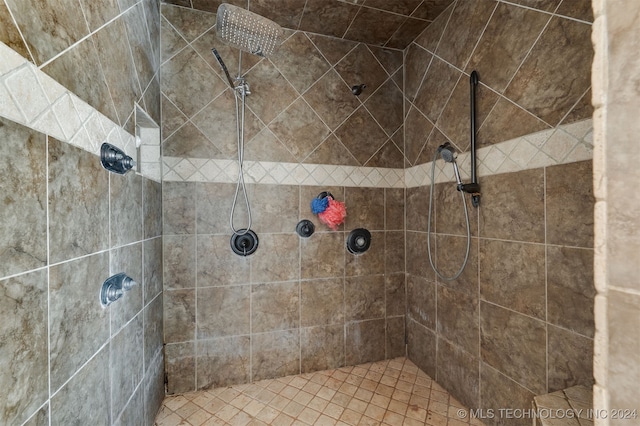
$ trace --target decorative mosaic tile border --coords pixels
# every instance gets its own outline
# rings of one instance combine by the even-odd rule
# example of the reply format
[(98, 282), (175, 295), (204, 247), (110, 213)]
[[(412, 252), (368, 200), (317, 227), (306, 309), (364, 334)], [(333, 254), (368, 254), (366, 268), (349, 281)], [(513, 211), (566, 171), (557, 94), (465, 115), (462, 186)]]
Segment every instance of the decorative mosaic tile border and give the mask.
[[(477, 175), (486, 176), (587, 160), (593, 158), (592, 127), (592, 119), (583, 121), (528, 135), (479, 149), (477, 153)], [(429, 185), (431, 181), (431, 162), (406, 169), (397, 169), (328, 165), (246, 161), (244, 167), (245, 182), (255, 184), (273, 184), (366, 187), (384, 187), (397, 188)], [(188, 181), (226, 183), (236, 183), (238, 176), (237, 161), (189, 158), (164, 157), (163, 170), (163, 181)], [(453, 169), (445, 165), (441, 159), (436, 162), (435, 179), (437, 183), (454, 181)], [(457, 159), (462, 178), (467, 181), (470, 177), (470, 153), (460, 153)]]
[[(309, 164), (245, 161), (244, 166), (245, 183), (260, 184), (316, 185), (326, 186), (377, 187), (404, 188), (404, 169), (399, 169), (343, 166), (320, 164)], [(227, 183), (235, 183), (238, 178), (238, 166), (235, 160), (214, 160), (187, 158), (164, 157), (163, 169), (164, 173), (163, 181), (189, 181)]]
[[(551, 166), (593, 159), (593, 123), (591, 118), (582, 121), (531, 134), (482, 148), (477, 150), (477, 176), (487, 176)], [(415, 187), (429, 185), (431, 181), (431, 172), (432, 162), (405, 169), (405, 187)], [(436, 161), (435, 179), (436, 183), (454, 181), (453, 168), (445, 166), (442, 160)], [(470, 177), (470, 154), (466, 152), (458, 155), (457, 161), (462, 179), (467, 181)]]
[[(118, 125), (73, 94), (12, 49), (0, 42), (0, 116), (4, 117), (98, 155), (102, 142), (106, 141), (122, 149), (129, 155), (135, 157), (135, 138)], [(589, 119), (583, 121), (528, 135), (479, 149), (477, 153), (477, 174), (482, 176), (519, 171), (591, 159), (593, 155), (593, 122)], [(245, 166), (246, 183), (273, 184), (398, 188), (423, 186), (430, 184), (431, 162), (406, 169), (398, 169), (308, 164), (246, 161)], [(233, 183), (237, 181), (238, 169), (235, 161), (164, 157), (162, 170), (154, 168), (143, 174), (153, 180)], [(452, 167), (444, 167), (442, 160), (437, 160), (435, 182), (454, 181)], [(463, 179), (469, 179), (469, 153), (461, 153), (457, 159)]]
[[(132, 157), (136, 157), (136, 138), (68, 90), (9, 47), (0, 42), (0, 103), (0, 116), (41, 132), (97, 155), (100, 153), (100, 147), (105, 141), (119, 148)], [(152, 176), (144, 176), (160, 181), (161, 175), (159, 168)]]

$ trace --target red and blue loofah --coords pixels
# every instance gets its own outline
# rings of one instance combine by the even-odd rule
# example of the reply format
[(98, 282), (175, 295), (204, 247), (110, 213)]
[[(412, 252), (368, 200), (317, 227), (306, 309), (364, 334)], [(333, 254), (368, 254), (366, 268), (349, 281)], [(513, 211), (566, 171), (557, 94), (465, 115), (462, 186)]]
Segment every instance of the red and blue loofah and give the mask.
[(346, 216), (346, 207), (344, 203), (333, 199), (332, 195), (325, 195), (327, 196), (314, 198), (311, 203), (311, 209), (314, 214), (317, 214), (320, 221), (333, 230), (337, 230), (339, 225), (343, 223)]

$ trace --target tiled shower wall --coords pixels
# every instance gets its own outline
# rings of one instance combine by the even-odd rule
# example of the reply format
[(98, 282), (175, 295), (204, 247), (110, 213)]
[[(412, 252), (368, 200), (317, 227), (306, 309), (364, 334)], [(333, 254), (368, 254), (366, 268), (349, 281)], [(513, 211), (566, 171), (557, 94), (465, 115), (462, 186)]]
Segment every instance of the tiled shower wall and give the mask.
[(134, 114), (136, 101), (158, 124), (160, 121), (159, 86), (159, 2), (155, 0), (114, 0), (95, 2), (88, 0), (77, 0), (46, 2), (35, 0), (8, 0), (0, 2), (0, 23), (3, 28), (0, 40), (30, 61), (47, 74), (101, 113), (133, 134), (135, 125)]
[[(294, 0), (280, 1), (277, 8), (268, 0), (234, 0), (227, 2), (247, 9), (274, 21), (285, 28), (363, 42), (369, 44), (398, 49), (403, 49), (419, 35), (453, 0), (405, 0), (401, 1), (371, 0), (356, 1), (350, 0)], [(215, 13), (222, 0), (166, 0), (164, 2), (208, 12)]]
[[(262, 59), (246, 53), (242, 55), (243, 69), (252, 92), (247, 98), (245, 142), (246, 146), (245, 159), (251, 161), (399, 168), (403, 168), (402, 95), (402, 52), (318, 35), (288, 31), (286, 39), (275, 56)], [(162, 66), (163, 156), (170, 157), (208, 159), (235, 159), (237, 151), (234, 96), (211, 50), (217, 48), (234, 78), (238, 73), (238, 51), (218, 40), (215, 34), (215, 14), (162, 4)], [(363, 83), (367, 86), (359, 97), (352, 95), (351, 86)]]
[[(259, 249), (249, 257), (237, 256), (230, 249), (229, 212), (235, 185), (222, 183), (164, 182), (165, 332), (168, 393), (222, 386), (385, 359), (405, 355), (404, 330), (405, 296), (404, 279), (404, 189), (385, 189), (275, 185), (248, 185), (254, 228), (259, 238)], [(348, 210), (347, 222), (336, 231), (331, 231), (314, 218), (309, 209), (311, 198), (328, 189), (336, 198), (345, 202)], [(344, 241), (349, 230), (364, 226), (372, 232), (372, 246), (365, 254), (355, 256), (347, 252)], [(307, 239), (301, 238), (294, 231), (299, 219), (314, 220), (317, 232)], [(247, 222), (242, 204), (236, 219), (236, 227)]]
[[(110, 174), (102, 168), (98, 157), (71, 145), (2, 118), (0, 122), (0, 136), (7, 151), (1, 160), (0, 259), (0, 307), (2, 312), (0, 354), (4, 367), (0, 375), (0, 386), (6, 390), (0, 397), (0, 423), (19, 424), (25, 421), (34, 425), (71, 424), (81, 419), (96, 419), (101, 424), (151, 424), (164, 395), (162, 341), (162, 289), (161, 184), (131, 173), (125, 176)], [(106, 309), (100, 305), (99, 294), (101, 283), (111, 275), (124, 271), (139, 283), (123, 297)]]
[[(114, 143), (133, 155), (133, 112), (137, 104), (159, 120), (159, 31), (152, 23), (159, 23), (159, 4), (146, 1), (101, 2), (69, 1), (60, 2), (14, 1), (0, 2), (0, 64), (0, 115), (4, 116), (0, 124), (1, 139), (6, 148), (0, 179), (0, 306), (0, 359), (5, 367), (0, 374), (0, 386), (7, 391), (0, 396), (0, 424), (67, 424), (93, 421), (102, 424), (152, 424), (163, 397), (162, 292), (161, 184), (131, 172), (124, 177), (110, 174), (101, 167), (96, 153), (104, 140)], [(140, 284), (109, 308), (101, 308), (98, 296), (101, 284), (109, 275), (125, 271)]]
[(477, 143), (480, 148), (591, 117), (590, 67), (593, 54), (590, 40), (591, 2), (587, 0), (562, 0), (501, 2), (493, 0), (458, 0), (440, 15), (406, 50), (405, 97), (409, 104), (406, 109), (406, 155), (409, 165), (413, 166), (431, 161), (438, 145), (449, 139), (459, 151), (469, 151), (469, 73), (474, 70), (478, 72), (480, 83), (477, 88)]
[[(216, 40), (214, 14), (163, 4), (162, 51), (163, 151), (165, 158), (164, 214), (165, 254), (165, 334), (169, 393), (237, 383), (376, 360), (404, 354), (404, 188), (357, 188), (339, 185), (328, 188), (338, 200), (345, 201), (348, 212), (347, 223), (335, 233), (317, 222), (317, 233), (304, 241), (294, 231), (299, 219), (313, 219), (309, 202), (328, 187), (300, 186), (303, 177), (292, 184), (248, 185), (256, 230), (261, 241), (257, 253), (245, 259), (233, 254), (229, 246), (229, 212), (235, 186), (232, 179), (207, 179), (206, 164), (216, 163), (221, 175), (237, 154), (234, 98), (210, 49), (216, 47), (234, 75), (239, 53)], [(241, 58), (252, 93), (246, 101), (246, 160), (291, 165), (314, 164), (397, 169), (403, 168), (402, 97), (402, 52), (290, 30), (278, 54), (265, 60), (245, 54)], [(366, 226), (373, 234), (372, 249), (358, 258), (348, 254), (344, 243), (348, 230)], [(367, 86), (360, 97), (353, 96), (350, 86), (364, 82)], [(238, 226), (245, 223), (243, 203), (239, 203)], [(396, 185), (403, 186), (401, 174), (395, 176)]]
[[(590, 160), (574, 163), (480, 178), (483, 204), (479, 211), (469, 205), (472, 240), (468, 264), (460, 277), (453, 281), (444, 281), (436, 277), (427, 260), (427, 232), (425, 212), (428, 208), (429, 187), (407, 188), (407, 281), (409, 357), (467, 406), (487, 408), (528, 408), (533, 396), (579, 384), (592, 384), (593, 322), (593, 202)], [(432, 243), (434, 261), (445, 276), (452, 276), (463, 262), (466, 244), (466, 231), (460, 198), (452, 182), (436, 186)]]
[[(469, 72), (477, 69), (481, 83), (477, 89), (478, 146), (494, 152), (482, 159), (480, 182), (482, 190), (481, 209), (470, 208), (471, 244), (469, 262), (463, 274), (453, 282), (437, 278), (427, 262), (427, 217), (429, 187), (413, 185), (407, 189), (407, 244), (408, 356), (467, 406), (486, 408), (529, 408), (532, 396), (578, 384), (592, 384), (593, 322), (593, 198), (591, 161), (577, 161), (590, 156), (573, 156), (575, 144), (563, 144), (563, 138), (539, 138), (548, 130), (590, 117), (591, 18), (589, 1), (504, 2), (459, 0), (443, 13), (407, 50), (405, 92), (409, 105), (405, 122), (407, 159), (411, 167), (431, 161), (438, 145), (448, 140), (462, 151), (469, 150)], [(466, 237), (461, 201), (453, 182), (436, 185), (432, 243), (436, 265), (448, 276), (454, 275), (464, 258)], [(522, 165), (512, 173), (485, 175), (507, 160)], [(529, 424), (530, 419), (486, 419), (488, 423)], [(504, 141), (522, 136), (515, 145)], [(545, 160), (536, 165), (536, 155)]]
[[(525, 5), (488, 1), (457, 1), (405, 52), (405, 120), (398, 122), (397, 90), (401, 84), (395, 62), (396, 53), (298, 32), (290, 33), (280, 56), (258, 62), (245, 54), (242, 59), (254, 92), (248, 99), (247, 153), (250, 182), (291, 183), (281, 175), (298, 176), (304, 186), (250, 185), (254, 209), (290, 218), (263, 228), (267, 234), (282, 233), (283, 256), (291, 266), (299, 255), (299, 271), (283, 272), (290, 288), (277, 300), (288, 301), (288, 320), (254, 328), (254, 319), (262, 319), (265, 304), (280, 312), (287, 308), (253, 300), (270, 299), (285, 286), (264, 286), (282, 279), (257, 254), (230, 275), (207, 273), (211, 263), (226, 271), (239, 260), (228, 249), (227, 217), (233, 186), (222, 183), (235, 180), (222, 171), (235, 155), (234, 104), (209, 49), (214, 46), (235, 65), (235, 52), (215, 41), (213, 16), (174, 6), (163, 6), (163, 115), (166, 179), (165, 204), (165, 217), (185, 218), (189, 226), (167, 229), (166, 251), (174, 261), (165, 261), (165, 282), (172, 299), (165, 303), (168, 349), (169, 388), (174, 392), (307, 370), (303, 295), (307, 245), (292, 233), (295, 213), (304, 218), (312, 192), (307, 185), (350, 171), (348, 187), (335, 192), (344, 195), (350, 213), (356, 206), (349, 193), (391, 191), (387, 189), (356, 188), (367, 184), (360, 176), (409, 166), (404, 183), (408, 184), (406, 234), (409, 356), (471, 406), (480, 406), (479, 384), (484, 383), (486, 405), (510, 407), (548, 388), (590, 380), (590, 366), (583, 362), (560, 368), (562, 357), (573, 351), (590, 351), (592, 333), (592, 281), (589, 262), (591, 210), (590, 162), (562, 165), (590, 158), (589, 119), (590, 10), (586, 2), (546, 1), (541, 11)], [(465, 274), (475, 274), (475, 290), (467, 293), (434, 280), (429, 271), (425, 248), (428, 187), (416, 186), (416, 166), (430, 161), (436, 146), (448, 139), (464, 151), (467, 147), (468, 85), (463, 72), (472, 57), (483, 81), (477, 92), (484, 193), (482, 219), (472, 212), (473, 239), (471, 264)], [(444, 248), (462, 230), (452, 185), (437, 188), (438, 248)], [(530, 331), (543, 329), (532, 345), (536, 350), (517, 361), (518, 366), (534, 359), (534, 369), (520, 377), (504, 358)], [(350, 85), (363, 80), (345, 74), (353, 67), (370, 68), (376, 84), (370, 94), (355, 99), (347, 92)], [(489, 322), (505, 312), (513, 315), (514, 327), (497, 337), (489, 333)], [(511, 277), (532, 248), (543, 267)], [(517, 279), (516, 284), (527, 289), (508, 298), (493, 297), (505, 282)], [(363, 319), (346, 314), (355, 307), (344, 304), (345, 361), (349, 363), (349, 322)], [(562, 239), (570, 222), (580, 213), (575, 230), (585, 239), (575, 242)], [(271, 350), (286, 355), (287, 363), (273, 367), (264, 354)], [(219, 353), (205, 341), (222, 341), (229, 338), (228, 353)], [(519, 25), (530, 18), (536, 23), (522, 43)], [(556, 109), (547, 111), (548, 91), (557, 86), (564, 91), (555, 94)], [(257, 335), (281, 336), (275, 346), (266, 349)], [(209, 373), (216, 361), (228, 366), (231, 376)], [(571, 214), (560, 213), (547, 217), (560, 198)], [(342, 255), (344, 235), (335, 234), (334, 255)], [(450, 315), (459, 302), (471, 309), (471, 315)], [(575, 65), (568, 73), (557, 64), (567, 54)], [(349, 303), (348, 269), (345, 265), (343, 296)], [(520, 250), (508, 263), (502, 259), (511, 249), (510, 242)], [(557, 40), (559, 32), (566, 38), (558, 50), (547, 39)], [(342, 271), (342, 257), (324, 268)], [(288, 68), (300, 55), (306, 59), (303, 67)], [(387, 109), (380, 109), (372, 99), (381, 94)], [(498, 171), (525, 170), (512, 175), (488, 176)], [(382, 333), (364, 335), (366, 342), (380, 340)], [(563, 298), (565, 293), (578, 293), (579, 303)], [(564, 175), (578, 182), (567, 192)], [(456, 262), (435, 249), (441, 263)], [(490, 82), (493, 68), (501, 71), (497, 83)], [(507, 84), (527, 80), (531, 87), (520, 82), (520, 92)], [(323, 367), (336, 354), (323, 352)], [(219, 320), (222, 313), (233, 319), (231, 325)], [(226, 206), (212, 213), (213, 200)], [(243, 360), (230, 367), (231, 353)], [(402, 156), (402, 122), (407, 154)], [(229, 305), (245, 307), (228, 315)], [(336, 348), (323, 335), (324, 348)], [(385, 313), (389, 335), (391, 310)], [(230, 299), (219, 306), (207, 301)], [(394, 252), (393, 246), (386, 244), (386, 256)], [(263, 162), (259, 172), (253, 173), (256, 162)], [(300, 301), (295, 301), (296, 284), (300, 290)], [(396, 231), (385, 223), (385, 233)], [(535, 312), (524, 309), (532, 302)], [(520, 235), (519, 226), (530, 230)], [(513, 235), (498, 230), (513, 229)]]

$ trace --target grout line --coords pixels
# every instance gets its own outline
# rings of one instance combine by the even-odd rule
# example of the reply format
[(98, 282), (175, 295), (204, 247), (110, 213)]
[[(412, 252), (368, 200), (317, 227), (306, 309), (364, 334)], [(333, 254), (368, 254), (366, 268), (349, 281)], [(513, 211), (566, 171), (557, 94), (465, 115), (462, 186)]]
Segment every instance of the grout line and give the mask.
[[(113, 419), (113, 410), (114, 390), (111, 385), (112, 375), (111, 367), (113, 364), (111, 342), (114, 336), (113, 335), (112, 325), (114, 320), (114, 308), (111, 304), (102, 308), (107, 310), (108, 326), (108, 338), (106, 342), (103, 346), (107, 346), (108, 354), (107, 353), (108, 365), (107, 374), (109, 382), (109, 397), (108, 408), (111, 422)], [(108, 211), (108, 222), (107, 233), (108, 249), (106, 250), (107, 254), (107, 277), (112, 276), (112, 266), (113, 258), (111, 232), (112, 228), (112, 209), (113, 199), (111, 191), (112, 177), (112, 173), (107, 172), (107, 189)], [(97, 350), (85, 365), (101, 351), (103, 349)], [(84, 366), (82, 366), (75, 371), (74, 375), (81, 371)], [(65, 383), (60, 389), (61, 389), (67, 384)]]
[[(94, 360), (101, 351), (110, 346), (112, 338), (110, 338), (100, 346), (84, 363), (80, 365), (68, 379), (60, 385), (58, 389), (54, 393), (50, 393), (49, 400), (53, 399), (57, 394), (63, 390), (66, 386), (68, 384), (90, 363)], [(109, 410), (111, 410), (111, 399), (109, 403), (110, 406)], [(109, 381), (111, 378), (109, 374)], [(109, 356), (110, 359), (110, 353)]]
[(162, 25), (162, 18), (165, 21), (181, 40), (185, 42), (185, 45), (180, 48), (171, 54), (163, 60), (162, 54), (162, 50), (160, 47), (160, 62), (158, 67), (159, 71), (162, 67), (162, 66), (166, 64), (174, 58), (188, 47), (191, 47), (191, 45), (164, 15), (161, 12), (161, 27)]
[(194, 371), (194, 384), (195, 390), (198, 390), (198, 358), (200, 347), (198, 340), (198, 289), (199, 291), (198, 282), (198, 206), (198, 194), (202, 191), (199, 191), (201, 184), (199, 181), (194, 186), (195, 193), (194, 200), (194, 232), (193, 236), (194, 240), (193, 242), (194, 260), (194, 305), (195, 303), (194, 310), (195, 314), (194, 323)]
[(48, 199), (50, 194), (49, 181), (49, 136), (45, 136), (45, 175), (46, 179), (45, 183), (46, 204), (46, 242), (47, 258), (46, 262), (47, 296), (47, 376), (48, 382), (47, 386), (48, 420), (49, 426), (51, 426), (51, 396), (52, 392), (51, 385), (51, 301), (50, 257), (51, 244), (50, 225), (50, 212)]
[[(383, 265), (383, 279), (382, 277), (383, 287), (384, 319), (384, 347), (385, 359), (389, 358), (390, 349), (388, 344), (389, 340), (388, 319), (389, 318), (387, 310), (388, 305), (387, 302), (387, 282), (386, 277), (390, 276), (388, 275), (386, 258)], [(388, 252), (387, 241), (388, 232), (387, 229), (387, 190), (382, 188), (383, 201), (382, 205), (383, 211), (382, 210), (383, 218), (383, 229), (384, 227), (383, 236), (384, 239), (383, 244), (383, 253), (385, 254), (385, 258)]]
[[(548, 20), (541, 30), (536, 39), (535, 39), (527, 53), (524, 55), (522, 60), (507, 83), (504, 86), (503, 93), (506, 93), (508, 89), (525, 62), (530, 57), (531, 53), (548, 27), (553, 17), (554, 16), (550, 15)], [(509, 100), (508, 98), (504, 97), (505, 99)], [(514, 104), (516, 103), (512, 101)]]
[(617, 292), (624, 293), (627, 295), (640, 296), (640, 290), (612, 285), (611, 285), (607, 287), (609, 291), (614, 290)]
[(23, 34), (21, 29), (16, 20), (14, 15), (6, 1), (3, 2), (9, 13), (12, 22), (15, 27), (19, 33), (20, 39), (25, 46), (26, 49), (33, 64), (37, 63), (36, 62), (36, 61), (30, 47), (29, 48), (29, 43), (26, 42), (26, 39)]
[(548, 238), (548, 231), (547, 222), (548, 218), (547, 211), (547, 168), (543, 167), (543, 205), (544, 241), (544, 317), (545, 325), (544, 323), (545, 335), (545, 390), (549, 392), (549, 333), (548, 302), (548, 244), (547, 246)]
[(549, 15), (582, 23), (592, 25), (592, 22), (586, 21), (566, 15), (558, 14), (558, 11), (564, 0), (560, 1), (555, 8), (553, 12), (547, 11), (542, 10), (520, 4), (514, 3), (510, 1), (506, 0), (498, 0), (499, 2), (513, 6), (534, 11)]
[(299, 30), (300, 26), (301, 26), (302, 20), (305, 14), (305, 12), (307, 9), (308, 0), (305, 0), (305, 4), (303, 6), (301, 15), (297, 25), (296, 30)]
[[(343, 269), (342, 278), (342, 284), (343, 290), (342, 299), (343, 335), (343, 356), (342, 365), (347, 366), (347, 343), (348, 333), (347, 335), (348, 325), (353, 321), (347, 320), (347, 300), (346, 302), (347, 295), (346, 254), (346, 250), (342, 250), (342, 257), (341, 264)], [(342, 192), (341, 197), (342, 200), (347, 201), (346, 197), (347, 193), (346, 187), (342, 186), (341, 189)], [(344, 243), (345, 237), (344, 226), (341, 226), (340, 234)]]
[[(69, 46), (65, 49), (44, 62), (36, 67), (40, 70), (50, 64), (54, 61), (79, 45), (86, 40), (91, 38), (95, 34), (112, 23), (121, 18), (131, 9), (135, 7), (138, 4), (136, 3), (106, 22), (95, 30), (91, 31), (87, 24), (87, 28), (90, 32), (82, 37), (74, 43)], [(84, 13), (81, 7), (81, 11), (86, 24), (86, 18), (84, 17)]]
[(410, 16), (404, 15), (395, 14), (395, 13), (388, 11), (384, 11), (382, 12), (390, 13), (394, 14), (398, 16), (402, 16), (405, 18), (402, 22), (394, 31), (384, 43), (382, 43), (381, 47), (383, 48), (387, 48), (387, 46), (393, 39), (394, 41), (394, 36), (397, 34), (401, 34), (401, 30), (404, 26), (410, 19), (414, 19), (419, 20), (423, 22), (429, 22), (429, 21), (421, 19), (415, 18), (411, 18)]
[(419, 111), (422, 112), (419, 108), (416, 107), (414, 103), (419, 94), (421, 90), (427, 75), (430, 69), (434, 59), (436, 56), (435, 51), (434, 53), (430, 52), (426, 49), (420, 45), (416, 44), (417, 48), (423, 49), (425, 51), (431, 54), (431, 56), (418, 85), (417, 85), (413, 99), (407, 97), (406, 88), (407, 72), (406, 68), (403, 63), (405, 78), (403, 79), (405, 83), (405, 91), (403, 92), (403, 96), (407, 102), (413, 107)]
[[(374, 59), (379, 65), (383, 70), (387, 76), (386, 80), (385, 78), (385, 83), (381, 84), (380, 87), (381, 87), (398, 72), (400, 68), (398, 68), (394, 70), (387, 70), (387, 68), (381, 61), (378, 56), (370, 49), (375, 46), (371, 46), (364, 43), (361, 44), (365, 44), (364, 45), (374, 58)], [(375, 47), (380, 47), (380, 49), (386, 49), (386, 48), (378, 46)], [(391, 81), (395, 83), (392, 79)]]
[(360, 13), (363, 7), (361, 4), (359, 7), (358, 5), (358, 9), (351, 20), (351, 21), (340, 38), (343, 39), (345, 39), (346, 34), (348, 33), (356, 19)]
[(536, 395), (539, 393), (535, 391), (528, 388), (511, 377), (499, 370), (495, 367), (486, 362), (481, 361), (482, 365), (490, 368), (496, 372), (500, 375), (512, 382), (518, 386), (530, 392), (531, 394)]
[(479, 45), (489, 25), (495, 14), (497, 9), (499, 6), (499, 2), (496, 2), (495, 6), (481, 31), (479, 36), (470, 53), (469, 56), (465, 62), (462, 67), (462, 68), (466, 70), (472, 58), (474, 53)]
[[(575, 109), (580, 102), (584, 99), (587, 94), (592, 88), (591, 84), (585, 91), (568, 110), (566, 114), (558, 121), (558, 125), (553, 128), (557, 129), (564, 125), (567, 125), (564, 122), (570, 115)], [(574, 122), (570, 123), (568, 124), (574, 124), (572, 123)]]

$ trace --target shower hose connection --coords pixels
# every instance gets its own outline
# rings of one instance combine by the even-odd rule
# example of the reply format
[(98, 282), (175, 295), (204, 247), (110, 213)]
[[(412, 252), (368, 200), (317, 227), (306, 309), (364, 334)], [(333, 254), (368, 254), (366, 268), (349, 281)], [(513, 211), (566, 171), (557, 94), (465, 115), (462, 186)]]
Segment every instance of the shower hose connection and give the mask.
[(439, 278), (445, 281), (452, 281), (458, 278), (462, 273), (467, 264), (470, 250), (471, 237), (470, 232), (470, 224), (467, 206), (463, 191), (459, 191), (461, 198), (464, 211), (466, 226), (466, 235), (467, 239), (466, 250), (463, 262), (458, 271), (452, 276), (446, 276), (438, 270), (434, 263), (431, 248), (431, 228), (434, 192), (435, 180), (435, 164), (439, 153), (437, 150), (432, 161), (431, 176), (431, 180), (429, 200), (427, 236), (427, 241), (428, 257), (431, 267)]
[[(243, 168), (244, 158), (244, 138), (245, 116), (245, 105), (246, 95), (249, 93), (247, 84), (240, 76), (237, 80), (241, 83), (234, 88), (234, 93), (236, 108), (237, 151), (238, 153), (238, 175), (236, 188), (232, 204), (230, 216), (230, 225), (231, 229), (234, 234), (243, 235), (247, 233), (251, 229), (252, 221), (252, 215), (244, 178), (244, 172)], [(237, 229), (234, 224), (235, 210), (239, 195), (240, 190), (242, 190), (248, 217), (248, 223), (246, 227)]]

